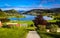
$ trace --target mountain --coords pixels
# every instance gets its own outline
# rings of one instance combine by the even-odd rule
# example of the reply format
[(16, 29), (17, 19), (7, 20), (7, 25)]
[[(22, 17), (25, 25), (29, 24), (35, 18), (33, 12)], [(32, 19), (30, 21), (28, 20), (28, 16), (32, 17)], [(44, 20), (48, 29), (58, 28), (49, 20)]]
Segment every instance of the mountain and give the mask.
[(33, 9), (29, 11), (28, 11), (22, 14), (27, 14), (34, 15), (38, 15), (42, 13), (49, 13), (54, 12), (49, 9)]
[(26, 11), (22, 10), (18, 10), (18, 12), (22, 14), (23, 13)]
[(54, 8), (50, 9), (33, 9), (22, 14), (27, 14), (34, 15), (38, 15), (42, 13), (42, 14), (45, 13), (59, 13), (60, 12), (60, 8)]
[(54, 9), (49, 9), (51, 10), (55, 13), (59, 13), (60, 12), (60, 8), (52, 8)]
[(11, 14), (19, 14), (19, 12), (13, 9), (9, 10), (5, 10), (4, 12)]
[(2, 12), (1, 8), (0, 11), (1, 12)]
[(6, 17), (6, 13), (0, 9), (0, 17)]

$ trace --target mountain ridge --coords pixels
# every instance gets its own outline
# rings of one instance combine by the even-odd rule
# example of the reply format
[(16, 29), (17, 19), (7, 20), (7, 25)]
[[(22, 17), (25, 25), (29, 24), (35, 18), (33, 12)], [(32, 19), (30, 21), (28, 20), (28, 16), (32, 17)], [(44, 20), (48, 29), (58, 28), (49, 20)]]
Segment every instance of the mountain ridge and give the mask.
[(50, 9), (33, 9), (22, 14), (28, 14), (32, 15), (36, 14), (47, 13), (60, 13), (60, 8), (54, 8)]

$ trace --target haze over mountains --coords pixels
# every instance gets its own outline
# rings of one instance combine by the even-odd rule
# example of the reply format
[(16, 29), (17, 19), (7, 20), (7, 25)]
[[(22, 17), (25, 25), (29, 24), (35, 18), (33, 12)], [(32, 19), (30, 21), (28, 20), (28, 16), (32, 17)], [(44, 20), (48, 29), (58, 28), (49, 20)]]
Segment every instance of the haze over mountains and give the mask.
[(50, 9), (33, 9), (24, 13), (25, 14), (31, 14), (29, 15), (35, 14), (46, 13), (60, 13), (60, 8), (54, 8)]
[[(18, 10), (18, 11), (13, 9), (11, 10), (6, 10), (2, 12), (8, 13), (17, 14), (15, 13), (26, 14), (30, 14), (31, 15), (43, 13), (60, 13), (60, 8), (54, 8), (50, 9), (33, 9), (28, 11), (22, 10)], [(1, 9), (0, 11), (2, 11)]]

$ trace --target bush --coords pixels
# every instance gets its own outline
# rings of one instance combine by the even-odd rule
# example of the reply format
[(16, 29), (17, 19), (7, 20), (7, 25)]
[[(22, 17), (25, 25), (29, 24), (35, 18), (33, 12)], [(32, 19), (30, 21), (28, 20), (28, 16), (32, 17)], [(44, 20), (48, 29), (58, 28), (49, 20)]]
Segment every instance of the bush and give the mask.
[(50, 32), (57, 32), (58, 25), (51, 25), (50, 28)]
[(43, 26), (39, 25), (40, 29), (40, 30), (37, 30), (37, 32), (40, 36), (42, 38), (60, 38), (60, 33), (57, 33), (57, 30), (58, 26), (56, 25), (51, 25), (50, 28), (51, 32), (46, 32), (41, 30), (43, 30), (46, 28), (43, 29)]
[(41, 32), (40, 30), (37, 30), (37, 32), (40, 36), (42, 38), (54, 38), (52, 36), (46, 35), (49, 33), (45, 32)]
[(46, 26), (44, 25), (38, 25), (39, 30), (42, 31), (46, 32)]
[(60, 33), (55, 33), (49, 32), (51, 33), (43, 32), (39, 31), (41, 30), (37, 30), (37, 32), (40, 36), (42, 38), (60, 38)]
[(33, 25), (31, 25), (27, 27), (27, 30), (32, 31), (33, 31), (37, 28)]

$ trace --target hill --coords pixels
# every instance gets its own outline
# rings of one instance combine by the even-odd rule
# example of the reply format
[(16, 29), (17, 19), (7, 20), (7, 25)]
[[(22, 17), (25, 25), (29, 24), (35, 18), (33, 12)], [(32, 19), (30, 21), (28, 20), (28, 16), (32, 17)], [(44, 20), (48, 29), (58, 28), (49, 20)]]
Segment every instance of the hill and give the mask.
[(52, 8), (54, 9), (49, 9), (51, 10), (55, 13), (60, 13), (60, 8)]
[(50, 9), (33, 9), (22, 14), (28, 14), (33, 15), (37, 15), (45, 13), (59, 13), (60, 12), (60, 8), (54, 8)]
[(1, 19), (2, 17), (6, 17), (6, 13), (0, 9), (0, 15)]
[(51, 13), (52, 11), (48, 9), (33, 9), (29, 11), (28, 11), (22, 14), (27, 14), (34, 15), (38, 15), (42, 13)]
[(5, 10), (4, 12), (11, 14), (19, 14), (19, 12), (13, 9), (9, 10)]
[(24, 10), (19, 10), (17, 11), (21, 14), (25, 12)]

